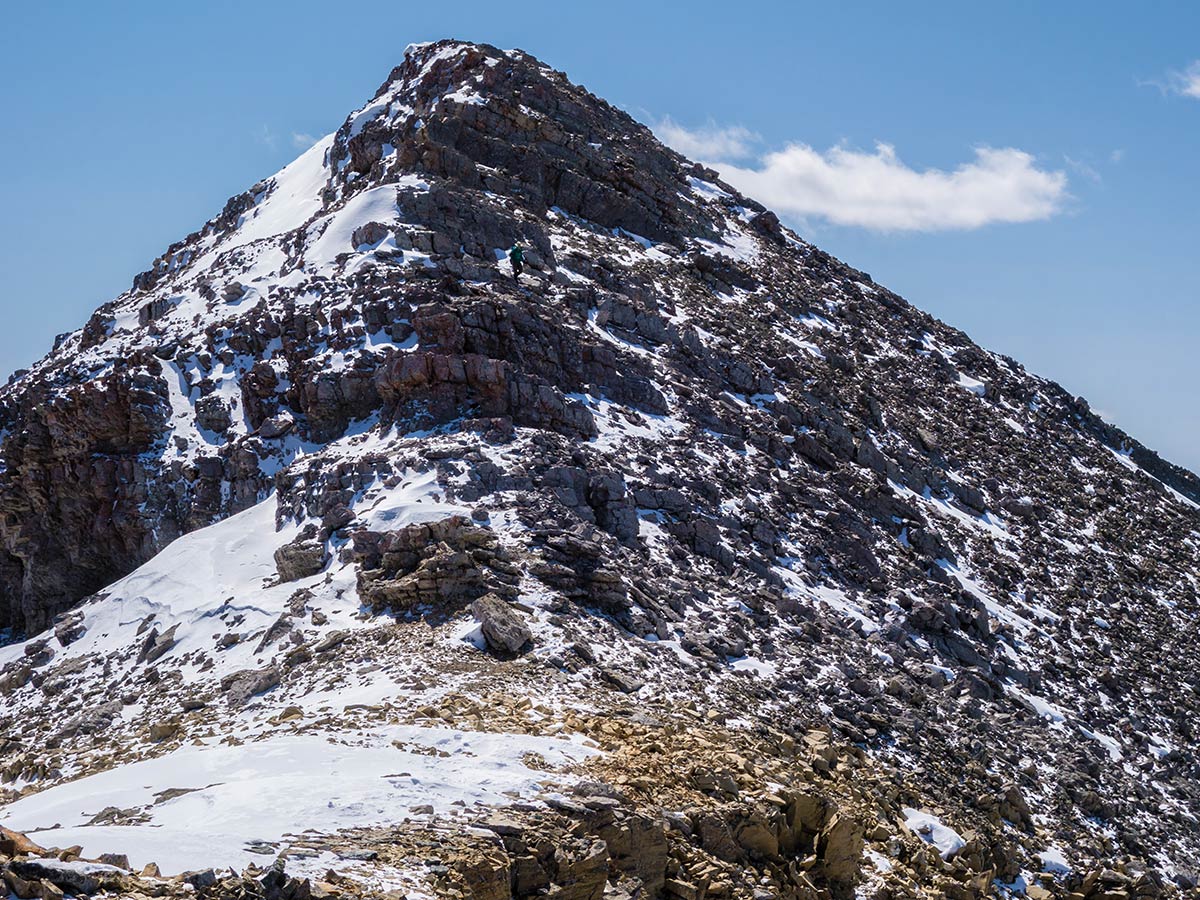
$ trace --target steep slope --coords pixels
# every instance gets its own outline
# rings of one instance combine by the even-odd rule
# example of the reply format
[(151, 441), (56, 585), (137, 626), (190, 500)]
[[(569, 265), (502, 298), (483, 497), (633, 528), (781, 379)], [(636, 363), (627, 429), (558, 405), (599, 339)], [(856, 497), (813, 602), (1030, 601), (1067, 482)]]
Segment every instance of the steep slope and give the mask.
[[(449, 41), (411, 48), (371, 101), (286, 169), (236, 198), (0, 393), (3, 470), (0, 474), (0, 625), (30, 638), (0, 648), (4, 773), (14, 801), (0, 815), (39, 840), (188, 869), (286, 854), (289, 870), (312, 874), (351, 844), (383, 859), (344, 892), (383, 889), (385, 867), (406, 889), (522, 897), (548, 887), (586, 897), (606, 888), (690, 896), (846, 896), (860, 883), (869, 896), (978, 896), (1015, 891), (1149, 897), (1192, 879), (1200, 841), (1194, 724), (1199, 688), (1196, 631), (1200, 482), (1093, 415), (1085, 402), (972, 341), (784, 229), (773, 214), (657, 142), (644, 127), (524, 53)], [(404, 841), (410, 857), (431, 853), (423, 828), (465, 842), (499, 800), (490, 766), (512, 778), (500, 850), (454, 845), (460, 863), (421, 872), (379, 848)], [(264, 823), (216, 789), (257, 757), (218, 748), (245, 745), (298, 766), (300, 779), (270, 788), (278, 819)], [(448, 763), (421, 776), (444, 785), (346, 788), (350, 772), (392, 777), (431, 752)], [(476, 784), (430, 722), (458, 729), (488, 762)], [(313, 784), (314, 735), (340, 747), (330, 779)], [(503, 252), (519, 241), (533, 269), (514, 283)], [(559, 860), (552, 848), (567, 833), (586, 845)], [(505, 755), (485, 735), (521, 731)], [(198, 836), (189, 846), (172, 837), (182, 821)]]

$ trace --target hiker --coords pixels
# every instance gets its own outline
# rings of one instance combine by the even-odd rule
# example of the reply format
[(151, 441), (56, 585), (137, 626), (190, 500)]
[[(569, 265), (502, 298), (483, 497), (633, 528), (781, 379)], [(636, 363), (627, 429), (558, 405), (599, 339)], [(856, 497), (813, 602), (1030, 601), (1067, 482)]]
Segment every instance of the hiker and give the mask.
[(523, 269), (524, 259), (524, 249), (518, 244), (514, 244), (508, 254), (510, 262), (512, 266), (514, 280), (518, 281)]

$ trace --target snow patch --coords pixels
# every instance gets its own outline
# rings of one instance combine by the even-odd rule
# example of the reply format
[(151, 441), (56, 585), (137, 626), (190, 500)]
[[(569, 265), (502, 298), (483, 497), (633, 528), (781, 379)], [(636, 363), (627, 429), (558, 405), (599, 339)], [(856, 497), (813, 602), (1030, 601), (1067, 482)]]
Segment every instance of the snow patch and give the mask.
[[(432, 805), (435, 815), (449, 815), (463, 805), (505, 806), (516, 796), (537, 797), (547, 772), (527, 768), (521, 761), (526, 754), (538, 753), (552, 765), (568, 764), (594, 754), (580, 740), (396, 726), (368, 734), (280, 735), (234, 747), (214, 743), (182, 747), (162, 757), (126, 765), (25, 797), (0, 811), (7, 826), (26, 832), (40, 843), (68, 846), (81, 843), (85, 855), (125, 852), (135, 869), (155, 861), (166, 874), (218, 865), (242, 868), (253, 862), (262, 865), (261, 844), (278, 844), (309, 829), (325, 834), (348, 827), (399, 824), (415, 806)], [(106, 806), (141, 809), (149, 818), (144, 824), (117, 826), (90, 826), (87, 821)], [(156, 796), (173, 789), (187, 792), (158, 803)]]
[(945, 825), (938, 817), (906, 806), (903, 810), (905, 826), (938, 850), (943, 859), (948, 859), (965, 846), (966, 841), (957, 831)]

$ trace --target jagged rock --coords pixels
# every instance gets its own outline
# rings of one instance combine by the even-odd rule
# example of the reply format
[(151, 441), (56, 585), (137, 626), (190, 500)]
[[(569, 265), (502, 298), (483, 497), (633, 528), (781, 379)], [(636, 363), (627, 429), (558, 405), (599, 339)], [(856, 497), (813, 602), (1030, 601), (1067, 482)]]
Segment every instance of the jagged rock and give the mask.
[(553, 896), (566, 900), (598, 900), (603, 894), (608, 878), (608, 849), (603, 841), (588, 841), (584, 839), (563, 841), (554, 851)]
[(3, 880), (14, 895), (22, 900), (32, 900), (32, 898), (40, 898), (45, 883), (37, 880), (31, 881), (25, 879), (10, 870), (3, 873)]
[(828, 813), (828, 802), (818, 795), (806, 792), (799, 792), (792, 800), (788, 811), (790, 828), (797, 833), (808, 832), (815, 836), (823, 830)]
[(0, 854), (7, 856), (26, 855), (39, 856), (44, 854), (44, 848), (34, 842), (22, 833), (0, 826)]
[(861, 823), (849, 816), (836, 812), (828, 821), (822, 831), (820, 840), (822, 861), (825, 875), (841, 894), (848, 896), (852, 893), (852, 887), (859, 877), (864, 839), (864, 829)]
[(737, 826), (735, 838), (739, 846), (749, 854), (751, 858), (772, 858), (778, 856), (779, 850), (778, 829), (764, 817), (760, 815), (750, 815)]
[(197, 871), (182, 873), (182, 880), (197, 890), (201, 890), (212, 887), (217, 884), (218, 878), (215, 871), (211, 869), (206, 869)]
[(67, 646), (82, 637), (86, 631), (86, 627), (83, 623), (83, 615), (77, 612), (65, 614), (62, 620), (56, 624), (54, 629), (56, 638), (63, 647)]
[(178, 625), (174, 625), (160, 636), (157, 628), (152, 629), (144, 641), (139, 656), (139, 661), (153, 663), (168, 653), (175, 646)]

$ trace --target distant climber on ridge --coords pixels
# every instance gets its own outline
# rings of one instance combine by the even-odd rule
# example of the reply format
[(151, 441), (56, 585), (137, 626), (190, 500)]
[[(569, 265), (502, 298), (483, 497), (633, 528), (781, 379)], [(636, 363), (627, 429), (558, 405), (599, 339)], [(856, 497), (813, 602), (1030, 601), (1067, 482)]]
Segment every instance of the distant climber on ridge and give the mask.
[(524, 263), (524, 249), (518, 244), (514, 244), (510, 250), (508, 255), (512, 268), (514, 280), (518, 282), (522, 272)]

